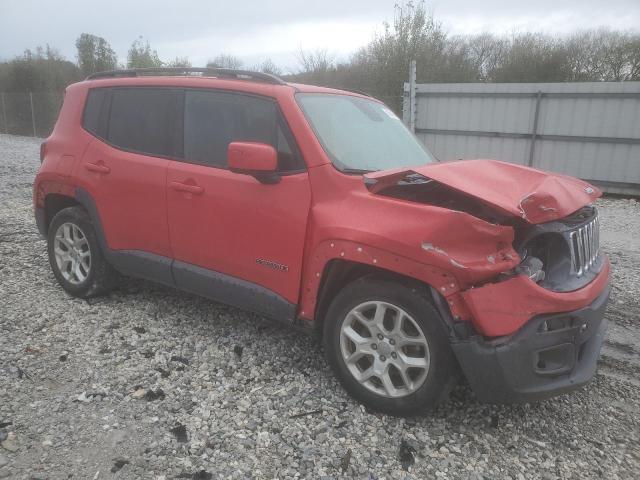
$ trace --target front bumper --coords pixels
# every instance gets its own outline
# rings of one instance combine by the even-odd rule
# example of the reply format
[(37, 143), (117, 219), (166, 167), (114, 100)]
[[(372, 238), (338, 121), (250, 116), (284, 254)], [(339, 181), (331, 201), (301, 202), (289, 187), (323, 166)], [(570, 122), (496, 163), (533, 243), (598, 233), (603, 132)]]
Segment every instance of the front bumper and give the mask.
[(574, 390), (588, 382), (594, 375), (607, 324), (604, 314), (609, 297), (610, 289), (608, 284), (591, 304), (571, 312), (539, 315), (530, 320), (514, 334), (490, 341), (480, 336), (453, 342), (452, 346), (462, 369), (479, 400), (494, 403), (525, 402), (547, 398)]
[(477, 331), (486, 337), (500, 337), (512, 335), (526, 325), (532, 318), (541, 315), (572, 311), (581, 309), (592, 303), (608, 286), (610, 274), (610, 263), (607, 257), (602, 253), (603, 259), (601, 269), (593, 280), (582, 288), (569, 292), (557, 292), (546, 289), (536, 283), (524, 275), (519, 275), (501, 282), (491, 283), (462, 292), (462, 296), (471, 316), (472, 323)]

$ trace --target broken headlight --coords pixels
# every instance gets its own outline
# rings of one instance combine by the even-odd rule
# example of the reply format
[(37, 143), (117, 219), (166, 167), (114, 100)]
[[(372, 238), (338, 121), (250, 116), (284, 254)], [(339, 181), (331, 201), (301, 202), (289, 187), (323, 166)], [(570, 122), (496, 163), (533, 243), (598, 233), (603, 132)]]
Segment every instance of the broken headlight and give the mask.
[(543, 269), (543, 262), (539, 258), (532, 256), (528, 256), (514, 269), (516, 274), (523, 274), (527, 276), (532, 280), (537, 283), (545, 279), (545, 272)]

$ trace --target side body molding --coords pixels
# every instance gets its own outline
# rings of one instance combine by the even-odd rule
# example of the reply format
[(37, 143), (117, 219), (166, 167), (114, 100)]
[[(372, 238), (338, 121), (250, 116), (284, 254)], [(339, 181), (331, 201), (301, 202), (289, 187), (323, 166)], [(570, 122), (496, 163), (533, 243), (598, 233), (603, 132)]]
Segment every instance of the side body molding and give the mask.
[(181, 289), (213, 300), (247, 310), (277, 320), (284, 320), (288, 322), (293, 322), (297, 306), (288, 302), (274, 292), (254, 283), (221, 273), (183, 262), (174, 259), (172, 269), (176, 285)]
[(137, 250), (113, 250), (108, 246), (96, 204), (89, 192), (80, 187), (75, 190), (75, 198), (88, 212), (94, 225), (100, 246), (106, 258), (117, 270), (126, 275), (142, 278), (202, 296), (212, 300), (256, 313), (291, 325), (295, 323), (297, 305), (289, 302), (274, 292), (259, 285), (228, 275), (151, 253)]

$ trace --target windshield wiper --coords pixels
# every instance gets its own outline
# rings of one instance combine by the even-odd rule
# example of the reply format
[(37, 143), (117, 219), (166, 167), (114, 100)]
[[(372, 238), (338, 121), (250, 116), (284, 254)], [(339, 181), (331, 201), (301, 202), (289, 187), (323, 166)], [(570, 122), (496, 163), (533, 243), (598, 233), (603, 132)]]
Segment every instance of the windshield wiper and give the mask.
[(343, 173), (352, 174), (364, 174), (372, 172), (373, 170), (362, 169), (348, 168), (345, 168), (341, 169), (342, 174)]

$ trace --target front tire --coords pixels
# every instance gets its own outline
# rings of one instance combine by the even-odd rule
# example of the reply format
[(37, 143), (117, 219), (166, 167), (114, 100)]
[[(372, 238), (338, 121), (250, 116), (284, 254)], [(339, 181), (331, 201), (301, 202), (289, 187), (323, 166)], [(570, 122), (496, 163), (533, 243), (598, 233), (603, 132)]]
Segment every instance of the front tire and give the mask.
[(89, 216), (82, 207), (70, 207), (61, 210), (53, 218), (48, 229), (48, 254), (51, 267), (55, 277), (64, 290), (76, 298), (87, 298), (107, 292), (114, 286), (117, 276), (115, 270), (106, 261), (98, 243), (96, 234)]
[(432, 408), (447, 397), (457, 378), (457, 365), (437, 311), (421, 291), (384, 278), (364, 277), (348, 285), (335, 297), (328, 310), (324, 325), (323, 341), (327, 359), (344, 388), (355, 398), (366, 406), (374, 410), (398, 416), (408, 416), (418, 414)]

